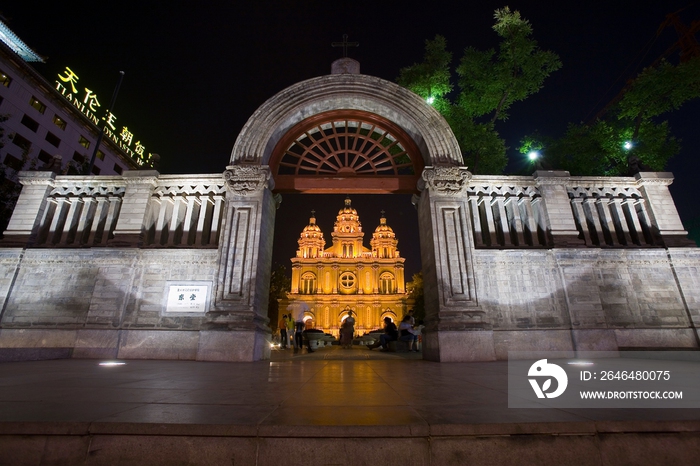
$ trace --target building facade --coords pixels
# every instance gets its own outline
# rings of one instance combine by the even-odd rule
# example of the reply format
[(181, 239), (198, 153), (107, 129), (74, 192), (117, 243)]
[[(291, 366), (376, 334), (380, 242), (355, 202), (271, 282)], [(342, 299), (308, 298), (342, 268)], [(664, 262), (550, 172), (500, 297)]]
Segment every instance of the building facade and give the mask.
[(281, 302), (280, 310), (301, 301), (310, 306), (304, 317), (308, 327), (319, 328), (338, 337), (341, 324), (351, 311), (354, 315), (356, 333), (361, 334), (381, 327), (385, 316), (396, 322), (404, 315), (411, 303), (406, 292), (404, 277), (404, 259), (397, 248), (398, 240), (383, 214), (370, 242), (370, 248), (363, 246), (364, 234), (358, 214), (348, 197), (343, 208), (338, 212), (332, 234), (332, 245), (325, 249), (325, 240), (313, 214), (298, 240), (299, 248), (292, 260), (292, 288), (286, 299)]
[(79, 171), (91, 160), (100, 132), (100, 124), (110, 131), (101, 140), (95, 159), (91, 175), (118, 175), (127, 170), (152, 167), (156, 158), (146, 150), (145, 146), (137, 147), (133, 138), (128, 145), (120, 138), (121, 128), (114, 126), (114, 130), (100, 120), (106, 105), (100, 103), (92, 92), (82, 84), (78, 85), (76, 75), (66, 72), (67, 82), (58, 77), (53, 85), (34, 69), (31, 62), (43, 62), (44, 58), (33, 51), (16, 36), (4, 23), (0, 20), (0, 115), (2, 119), (0, 125), (4, 131), (3, 146), (0, 150), (0, 160), (5, 166), (17, 171), (48, 167), (57, 173), (67, 173), (69, 163)]

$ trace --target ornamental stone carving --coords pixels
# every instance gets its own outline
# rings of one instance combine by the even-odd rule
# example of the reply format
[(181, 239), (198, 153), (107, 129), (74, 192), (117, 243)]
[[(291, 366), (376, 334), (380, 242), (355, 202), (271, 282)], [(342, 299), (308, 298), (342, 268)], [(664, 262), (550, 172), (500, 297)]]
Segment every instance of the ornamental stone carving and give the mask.
[(465, 167), (453, 166), (434, 166), (425, 168), (422, 174), (422, 182), (419, 182), (419, 189), (424, 189), (426, 186), (430, 191), (442, 196), (456, 196), (461, 194), (465, 191), (472, 176), (472, 175)]
[(269, 167), (256, 165), (234, 165), (228, 166), (224, 174), (226, 185), (233, 194), (241, 196), (247, 196), (255, 194), (261, 191), (266, 187), (273, 188), (273, 183)]

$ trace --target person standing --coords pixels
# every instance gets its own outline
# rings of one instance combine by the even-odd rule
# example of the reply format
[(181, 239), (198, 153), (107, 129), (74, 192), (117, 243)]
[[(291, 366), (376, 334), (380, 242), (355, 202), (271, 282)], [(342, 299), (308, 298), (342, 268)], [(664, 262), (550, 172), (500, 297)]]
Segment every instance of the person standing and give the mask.
[(340, 344), (342, 348), (347, 349), (351, 349), (354, 335), (354, 328), (355, 320), (352, 311), (348, 311), (348, 315), (345, 320), (344, 320), (340, 330)]
[(287, 331), (288, 319), (287, 314), (283, 315), (283, 319), (279, 321), (278, 327), (280, 331), (280, 344), (282, 349), (286, 349), (288, 341)]

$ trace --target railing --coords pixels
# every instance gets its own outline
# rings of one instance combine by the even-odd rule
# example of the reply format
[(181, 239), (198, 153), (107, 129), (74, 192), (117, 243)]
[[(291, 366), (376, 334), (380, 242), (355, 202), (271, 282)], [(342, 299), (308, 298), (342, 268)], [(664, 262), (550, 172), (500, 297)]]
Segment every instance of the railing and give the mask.
[(71, 177), (66, 179), (57, 179), (46, 199), (46, 205), (40, 220), (35, 245), (46, 247), (82, 247), (105, 246), (110, 238), (116, 225), (125, 191), (125, 185), (121, 177), (100, 177), (97, 184), (92, 177)]
[[(646, 202), (639, 190), (634, 186), (625, 186), (625, 179), (608, 179), (606, 185), (588, 183), (572, 186), (567, 189), (570, 199), (576, 226), (588, 246), (608, 246), (619, 247), (652, 246), (656, 243), (649, 214), (646, 207)], [(616, 186), (610, 186), (613, 181)]]
[(492, 177), (482, 176), (473, 180), (466, 192), (470, 206), (471, 220), (476, 248), (541, 248), (547, 246), (546, 225), (541, 205), (542, 199), (531, 177), (510, 177), (505, 184), (502, 177)]
[(219, 238), (226, 191), (223, 178), (219, 175), (207, 175), (208, 180), (200, 176), (190, 176), (184, 175), (174, 176), (160, 175), (152, 195), (144, 227), (144, 247), (217, 247)]

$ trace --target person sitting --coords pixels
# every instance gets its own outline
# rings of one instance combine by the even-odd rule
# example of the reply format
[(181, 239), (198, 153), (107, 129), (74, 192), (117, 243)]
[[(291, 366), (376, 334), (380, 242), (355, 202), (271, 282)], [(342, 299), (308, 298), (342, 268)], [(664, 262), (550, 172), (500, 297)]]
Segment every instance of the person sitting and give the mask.
[(371, 350), (377, 347), (381, 346), (383, 351), (388, 351), (388, 343), (391, 341), (396, 341), (398, 338), (398, 330), (396, 326), (392, 321), (390, 317), (385, 317), (384, 320), (385, 325), (384, 328), (384, 334), (380, 335), (380, 341), (366, 347)]
[(413, 317), (408, 313), (402, 320), (399, 326), (399, 334), (400, 332), (399, 340), (402, 341), (408, 342), (408, 348), (409, 352), (413, 351), (418, 352), (417, 345), (418, 335), (414, 334), (413, 324), (412, 326)]

